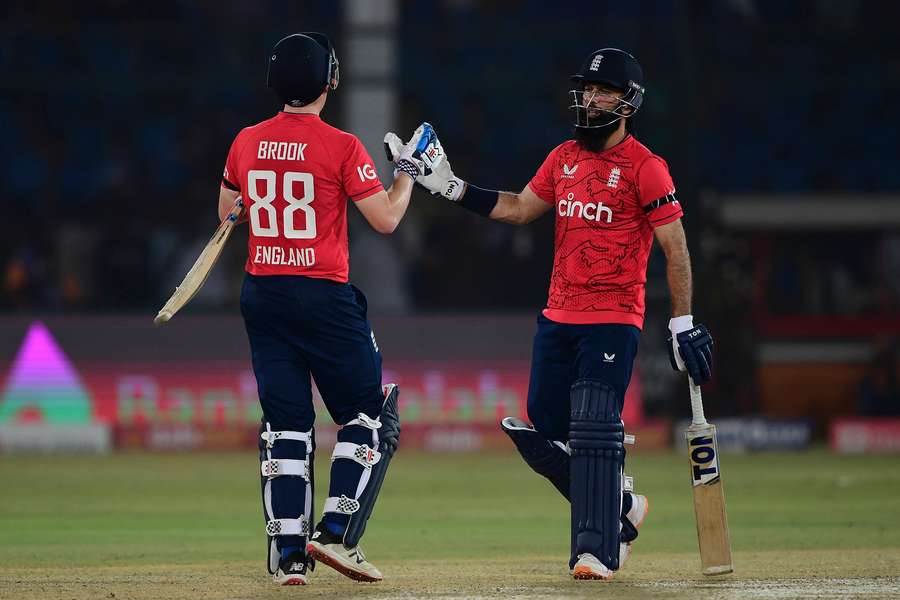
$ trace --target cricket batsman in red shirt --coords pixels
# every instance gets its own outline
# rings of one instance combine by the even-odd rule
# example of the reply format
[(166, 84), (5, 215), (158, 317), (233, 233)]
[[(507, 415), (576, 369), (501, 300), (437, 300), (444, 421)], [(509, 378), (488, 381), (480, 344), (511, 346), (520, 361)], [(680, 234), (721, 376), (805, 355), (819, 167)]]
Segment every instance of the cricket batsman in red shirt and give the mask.
[[(711, 378), (713, 340), (704, 325), (694, 325), (691, 310), (692, 280), (690, 262), (681, 220), (683, 213), (667, 163), (632, 136), (632, 120), (644, 101), (644, 72), (633, 55), (611, 47), (593, 52), (571, 78), (576, 88), (570, 91), (575, 137), (555, 147), (520, 194), (478, 188), (455, 176), (439, 143), (424, 156), (425, 168), (415, 183), (467, 209), (495, 220), (521, 226), (553, 210), (556, 222), (554, 259), (547, 304), (537, 319), (527, 406), (531, 425), (513, 416), (500, 422), (529, 466), (549, 480), (571, 503), (571, 539), (570, 574), (576, 579), (610, 580), (626, 559), (649, 507), (647, 497), (632, 492), (631, 479), (623, 474), (626, 438), (621, 414), (644, 320), (646, 270), (654, 236), (666, 255), (671, 307), (669, 354), (674, 369), (688, 372), (698, 386)], [(390, 158), (399, 158), (405, 144), (391, 132), (384, 140)]]
[[(374, 229), (386, 235), (394, 231), (408, 208), (414, 178), (424, 173), (423, 156), (437, 140), (429, 127), (419, 127), (397, 160), (393, 185), (386, 191), (379, 180), (372, 159), (357, 137), (325, 123), (319, 116), (329, 95), (339, 86), (339, 62), (327, 36), (313, 32), (290, 35), (278, 42), (270, 53), (267, 82), (280, 99), (282, 109), (275, 117), (241, 130), (230, 148), (220, 189), (219, 214), (222, 219), (242, 197), (250, 230), (241, 303), (263, 415), (259, 442), (262, 495), (268, 547), (268, 568), (278, 585), (306, 585), (309, 567), (316, 559), (359, 581), (381, 581), (382, 575), (358, 547), (400, 436), (396, 384), (382, 385), (382, 357), (367, 317), (367, 302), (362, 292), (348, 282), (348, 198)], [(332, 455), (330, 485), (319, 523), (313, 527), (314, 412), (310, 377), (314, 378), (329, 414), (340, 427)]]

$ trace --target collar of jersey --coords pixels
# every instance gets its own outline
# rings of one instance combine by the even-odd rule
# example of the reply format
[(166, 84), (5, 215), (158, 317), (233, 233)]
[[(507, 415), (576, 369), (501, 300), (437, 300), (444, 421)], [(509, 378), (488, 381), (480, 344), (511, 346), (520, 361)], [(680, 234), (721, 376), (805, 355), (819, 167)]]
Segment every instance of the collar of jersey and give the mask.
[(282, 110), (278, 112), (278, 117), (283, 118), (308, 117), (313, 117), (319, 120), (320, 116), (313, 113), (295, 113), (287, 112)]

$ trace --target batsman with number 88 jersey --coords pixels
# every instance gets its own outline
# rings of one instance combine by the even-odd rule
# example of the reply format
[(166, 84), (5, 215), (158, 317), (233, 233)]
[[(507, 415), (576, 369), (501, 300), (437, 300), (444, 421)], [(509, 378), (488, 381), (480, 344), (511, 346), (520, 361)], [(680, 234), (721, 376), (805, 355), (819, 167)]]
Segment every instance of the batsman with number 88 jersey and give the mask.
[[(477, 214), (512, 224), (526, 224), (552, 210), (556, 219), (554, 259), (547, 303), (537, 318), (527, 407), (532, 425), (512, 416), (500, 423), (528, 464), (548, 479), (571, 503), (571, 537), (570, 574), (577, 579), (611, 579), (627, 558), (649, 507), (647, 498), (632, 491), (632, 479), (624, 475), (625, 443), (634, 439), (625, 434), (621, 414), (644, 319), (646, 270), (654, 236), (666, 255), (672, 313), (668, 350), (675, 370), (687, 370), (697, 385), (711, 378), (712, 338), (703, 325), (694, 326), (691, 311), (691, 269), (681, 218), (683, 214), (666, 162), (634, 138), (632, 123), (645, 95), (643, 71), (634, 56), (613, 47), (592, 52), (572, 79), (575, 89), (570, 91), (570, 108), (574, 113), (574, 138), (553, 149), (527, 186), (518, 194), (478, 188), (455, 176), (439, 143), (416, 184)], [(389, 157), (399, 160), (404, 142), (390, 132), (384, 138)]]
[[(263, 415), (260, 433), (260, 469), (269, 569), (278, 585), (307, 584), (309, 567), (315, 559), (358, 581), (379, 581), (383, 575), (366, 558), (358, 546), (400, 436), (396, 385), (382, 386), (382, 358), (368, 319), (365, 295), (348, 281), (347, 198), (376, 230), (386, 234), (393, 232), (408, 208), (413, 179), (424, 172), (423, 156), (437, 140), (429, 128), (419, 127), (401, 151), (392, 187), (385, 192), (367, 151), (356, 137), (327, 124), (319, 117), (329, 95), (339, 84), (339, 62), (327, 37), (319, 32), (290, 35), (277, 43), (269, 56), (267, 83), (276, 92), (284, 107), (275, 117), (240, 131), (229, 150), (220, 190), (219, 213), (224, 219), (240, 196), (248, 210), (242, 218), (249, 222), (248, 258), (241, 303)], [(332, 456), (330, 486), (319, 523), (313, 528), (313, 460), (315, 445), (311, 376), (315, 381), (330, 415), (340, 427)]]

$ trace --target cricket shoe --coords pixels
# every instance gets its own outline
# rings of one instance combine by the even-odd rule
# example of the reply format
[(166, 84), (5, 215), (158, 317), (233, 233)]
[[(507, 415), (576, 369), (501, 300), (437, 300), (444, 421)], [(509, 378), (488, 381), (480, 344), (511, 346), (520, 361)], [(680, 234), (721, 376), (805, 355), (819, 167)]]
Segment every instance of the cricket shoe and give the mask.
[(352, 579), (363, 582), (377, 582), (383, 579), (381, 572), (367, 560), (359, 546), (348, 549), (343, 544), (342, 536), (331, 533), (321, 522), (316, 528), (310, 541), (307, 546), (307, 552), (310, 557), (323, 563)]
[(300, 552), (294, 552), (287, 558), (280, 561), (279, 566), (273, 577), (275, 583), (283, 586), (292, 585), (306, 585), (308, 582), (309, 559)]
[(631, 493), (631, 508), (626, 512), (625, 519), (628, 523), (623, 523), (622, 535), (627, 541), (620, 542), (620, 555), (619, 562), (620, 568), (630, 556), (633, 543), (637, 537), (639, 528), (649, 512), (649, 502), (646, 496)]
[(578, 556), (578, 560), (571, 571), (573, 578), (581, 580), (602, 580), (607, 581), (613, 578), (614, 572), (607, 567), (598, 559), (593, 555), (589, 553), (585, 553)]

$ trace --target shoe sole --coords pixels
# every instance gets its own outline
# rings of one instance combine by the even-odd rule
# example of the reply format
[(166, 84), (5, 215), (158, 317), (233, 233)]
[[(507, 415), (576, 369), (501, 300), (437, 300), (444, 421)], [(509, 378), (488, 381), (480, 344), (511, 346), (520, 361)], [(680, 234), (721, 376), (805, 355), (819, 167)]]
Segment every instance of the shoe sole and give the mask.
[(372, 583), (381, 581), (384, 578), (377, 578), (362, 572), (354, 570), (337, 560), (327, 553), (317, 544), (310, 543), (307, 547), (307, 555), (317, 560), (337, 571), (343, 575), (356, 581), (363, 582)]
[(608, 581), (613, 578), (613, 574), (604, 575), (594, 571), (588, 567), (582, 566), (576, 566), (572, 572), (573, 578), (579, 580), (599, 580)]

